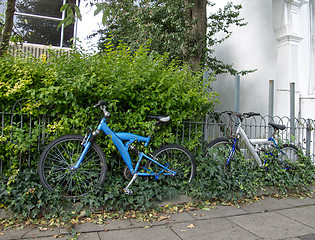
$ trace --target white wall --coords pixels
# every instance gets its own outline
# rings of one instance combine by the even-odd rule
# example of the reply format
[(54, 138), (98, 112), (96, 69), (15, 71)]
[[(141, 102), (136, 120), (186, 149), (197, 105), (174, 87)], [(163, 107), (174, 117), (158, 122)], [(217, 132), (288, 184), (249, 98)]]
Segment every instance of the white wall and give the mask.
[[(299, 117), (315, 119), (315, 82), (314, 75), (315, 63), (314, 59), (315, 53), (314, 40), (315, 24), (314, 20), (315, 4), (315, 0), (235, 0), (233, 4), (242, 4), (241, 15), (248, 22), (247, 26), (240, 28), (234, 27), (232, 37), (216, 48), (216, 56), (225, 62), (230, 63), (234, 63), (234, 67), (239, 70), (250, 69), (257, 69), (257, 71), (241, 78), (241, 91), (240, 112), (252, 111), (259, 112), (263, 115), (268, 114), (269, 86), (269, 79), (275, 80), (275, 98), (274, 115), (283, 116), (290, 116), (290, 83), (295, 82), (295, 116)], [(227, 74), (218, 76), (217, 80), (213, 85), (213, 89), (219, 93), (221, 104), (217, 106), (217, 110), (235, 110), (234, 97), (234, 77)], [(227, 1), (218, 1), (221, 6)]]
[[(215, 55), (221, 60), (228, 63), (233, 63), (236, 70), (248, 70), (257, 69), (257, 71), (241, 77), (241, 87), (240, 112), (252, 111), (259, 112), (263, 115), (268, 114), (269, 84), (269, 79), (276, 79), (276, 42), (273, 30), (272, 11), (272, 0), (235, 0), (233, 4), (242, 4), (241, 17), (244, 17), (246, 22), (248, 22), (247, 26), (241, 27), (234, 27), (232, 36), (227, 40), (216, 48)], [(217, 81), (213, 83), (213, 90), (219, 93), (221, 104), (217, 106), (216, 110), (235, 110), (234, 98), (234, 77), (228, 74), (218, 75)]]

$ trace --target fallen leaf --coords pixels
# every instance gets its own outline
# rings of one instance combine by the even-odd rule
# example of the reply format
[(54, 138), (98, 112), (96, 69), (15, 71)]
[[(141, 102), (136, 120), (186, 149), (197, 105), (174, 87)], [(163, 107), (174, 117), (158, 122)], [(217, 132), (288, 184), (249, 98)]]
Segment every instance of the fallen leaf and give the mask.
[(210, 208), (202, 208), (202, 210), (206, 211), (210, 211)]
[(188, 228), (194, 228), (196, 226), (193, 224), (191, 224), (186, 227)]
[(169, 219), (171, 217), (169, 216), (160, 216), (158, 219), (158, 221), (163, 221), (161, 220)]

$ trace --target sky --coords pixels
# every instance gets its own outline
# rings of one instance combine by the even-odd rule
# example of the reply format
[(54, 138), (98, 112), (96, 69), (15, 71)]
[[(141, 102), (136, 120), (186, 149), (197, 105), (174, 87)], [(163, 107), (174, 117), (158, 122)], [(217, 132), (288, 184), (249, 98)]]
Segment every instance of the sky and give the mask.
[(84, 49), (88, 51), (91, 51), (96, 50), (97, 46), (96, 48), (98, 38), (96, 37), (89, 39), (88, 38), (91, 34), (96, 33), (98, 29), (100, 29), (102, 25), (101, 21), (102, 19), (102, 15), (101, 13), (95, 16), (94, 17), (94, 12), (96, 8), (97, 7), (86, 6), (86, 2), (81, 2), (80, 6), (80, 10), (82, 15), (82, 21), (78, 22), (77, 32), (77, 36), (79, 39), (79, 45)]

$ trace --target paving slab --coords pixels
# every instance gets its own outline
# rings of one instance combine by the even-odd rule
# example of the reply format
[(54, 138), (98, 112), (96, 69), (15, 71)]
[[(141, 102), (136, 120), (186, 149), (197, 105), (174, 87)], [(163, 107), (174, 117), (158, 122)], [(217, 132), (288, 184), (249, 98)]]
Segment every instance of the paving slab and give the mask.
[(303, 206), (310, 205), (314, 205), (315, 203), (315, 199), (314, 197), (310, 198), (308, 197), (306, 198), (302, 197), (304, 198), (299, 197), (301, 198), (295, 198), (291, 197), (289, 198), (281, 199), (281, 203), (282, 202), (291, 206), (292, 207)]
[(89, 233), (85, 233), (81, 234), (78, 236), (78, 240), (100, 240), (100, 239), (97, 232), (93, 232)]
[(314, 240), (315, 238), (315, 234), (307, 234), (309, 235), (300, 236), (299, 239), (300, 240)]
[(33, 228), (35, 229), (32, 229), (26, 233), (25, 234), (23, 237), (23, 239), (25, 238), (34, 239), (40, 237), (45, 237), (58, 236), (59, 234), (59, 229), (57, 228), (44, 228), (47, 230), (42, 230), (38, 228)]
[(181, 213), (171, 214), (167, 214), (161, 215), (160, 220), (158, 220), (151, 222), (147, 222), (136, 219), (130, 219), (130, 220), (134, 227), (139, 227), (165, 225), (170, 225), (175, 222), (183, 222), (192, 221), (196, 219), (187, 212), (183, 212)]
[(114, 230), (125, 229), (132, 228), (133, 226), (133, 225), (129, 219), (125, 220), (109, 220), (107, 225), (103, 225), (107, 228), (105, 229)]
[(10, 229), (6, 231), (0, 233), (3, 233), (1, 234), (0, 235), (0, 240), (7, 240), (18, 239), (22, 239), (22, 237), (30, 231), (33, 229), (30, 227), (25, 227), (27, 228), (19, 229)]
[(152, 226), (154, 227), (146, 228), (139, 228), (127, 229), (116, 231), (99, 232), (98, 234), (100, 238), (100, 240), (119, 240), (128, 238), (128, 240), (146, 240), (150, 239), (167, 240), (180, 240), (180, 239), (169, 227), (163, 226)]
[(315, 229), (305, 225), (292, 219), (275, 212), (268, 212), (264, 213), (257, 213), (248, 215), (229, 217), (227, 218), (243, 228), (261, 238), (270, 239), (282, 239), (296, 237), (309, 234), (315, 233)]
[[(170, 218), (165, 220), (164, 222), (170, 223), (171, 224), (175, 222), (187, 222), (195, 220), (195, 218), (189, 213), (191, 212), (184, 212), (180, 213), (172, 214)], [(163, 222), (162, 220), (161, 222)]]
[(101, 225), (93, 223), (87, 222), (85, 223), (84, 223), (77, 225), (74, 229), (75, 232), (86, 233), (93, 232), (104, 231), (109, 228), (106, 226), (108, 225)]
[(214, 208), (209, 208), (206, 210), (200, 210), (192, 211), (188, 214), (191, 214), (194, 218), (199, 220), (203, 219), (218, 218), (222, 217), (240, 215), (247, 214), (247, 212), (243, 209), (239, 207), (233, 206), (218, 206)]
[(224, 218), (220, 218), (218, 219), (209, 219), (201, 221), (198, 221), (190, 223), (178, 223), (171, 226), (172, 230), (178, 234), (182, 239), (189, 239), (193, 240), (194, 239), (199, 240), (214, 239), (218, 240), (222, 239), (245, 240), (243, 239), (250, 240), (261, 239), (242, 228), (238, 226), (234, 223)]
[(256, 202), (250, 204), (246, 204), (240, 205), (242, 209), (249, 213), (255, 213), (272, 211), (289, 208), (292, 206), (279, 199), (271, 198), (265, 198), (267, 199), (262, 199)]
[(10, 211), (8, 211), (4, 209), (0, 209), (0, 219), (5, 218), (12, 218), (13, 217), (13, 213)]
[(294, 208), (284, 210), (280, 210), (276, 212), (295, 220), (296, 221), (304, 224), (315, 229), (315, 205), (311, 205), (313, 206), (309, 206)]

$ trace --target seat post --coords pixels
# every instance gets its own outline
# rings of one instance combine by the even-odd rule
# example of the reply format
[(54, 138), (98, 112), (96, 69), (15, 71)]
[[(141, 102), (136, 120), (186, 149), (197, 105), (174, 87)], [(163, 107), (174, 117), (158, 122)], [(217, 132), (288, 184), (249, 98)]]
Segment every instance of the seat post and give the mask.
[(271, 136), (269, 136), (273, 138), (275, 135), (277, 131), (277, 129), (276, 128), (272, 126), (273, 128), (273, 132)]

